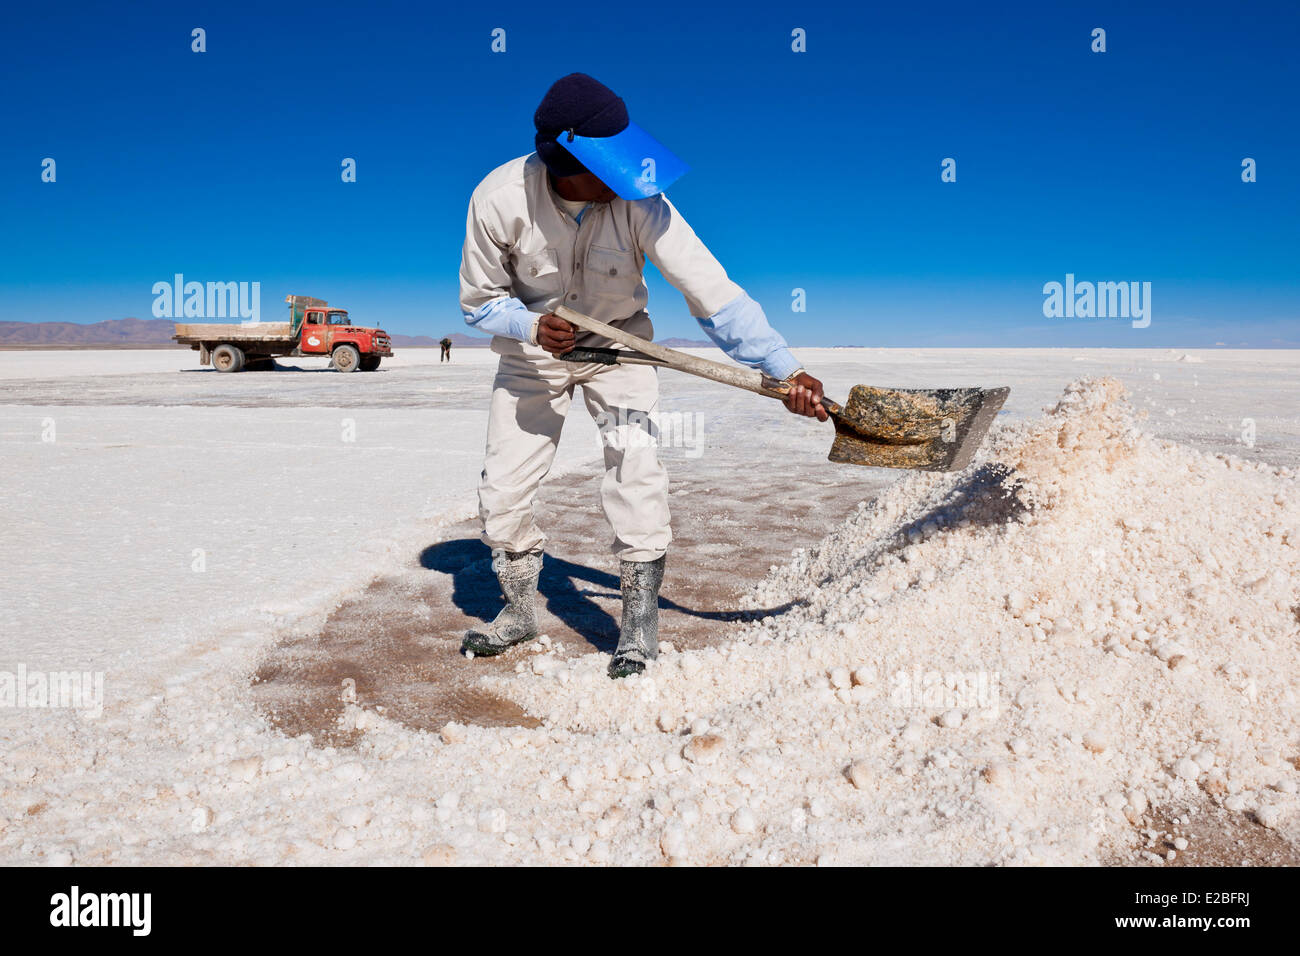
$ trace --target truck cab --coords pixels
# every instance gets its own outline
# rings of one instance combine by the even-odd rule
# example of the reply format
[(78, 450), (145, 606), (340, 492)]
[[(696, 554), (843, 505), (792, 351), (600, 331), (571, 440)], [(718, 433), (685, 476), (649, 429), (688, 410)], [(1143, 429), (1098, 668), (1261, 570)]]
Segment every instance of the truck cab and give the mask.
[[(353, 326), (346, 310), (329, 306), (314, 299), (313, 304), (301, 309), (301, 328), (298, 345), (299, 353), (306, 355), (328, 355), (332, 357), (334, 366), (341, 371), (351, 371), (357, 368), (371, 372), (379, 366), (381, 358), (392, 354), (390, 337), (381, 329)], [(291, 309), (295, 304), (290, 296)]]

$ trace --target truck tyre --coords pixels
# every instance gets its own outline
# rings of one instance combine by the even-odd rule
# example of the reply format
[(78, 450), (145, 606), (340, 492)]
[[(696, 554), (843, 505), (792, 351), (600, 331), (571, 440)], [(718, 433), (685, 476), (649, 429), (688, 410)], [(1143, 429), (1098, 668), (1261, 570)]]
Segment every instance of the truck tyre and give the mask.
[(220, 344), (212, 353), (211, 359), (213, 367), (220, 372), (238, 372), (245, 366), (245, 356), (242, 350), (236, 346), (228, 344)]
[(355, 346), (344, 344), (335, 349), (333, 353), (333, 364), (336, 370), (343, 372), (353, 372), (360, 366), (361, 358), (359, 351)]
[(361, 358), (360, 367), (362, 371), (374, 371), (378, 369), (381, 363), (381, 356), (371, 355), (366, 355)]

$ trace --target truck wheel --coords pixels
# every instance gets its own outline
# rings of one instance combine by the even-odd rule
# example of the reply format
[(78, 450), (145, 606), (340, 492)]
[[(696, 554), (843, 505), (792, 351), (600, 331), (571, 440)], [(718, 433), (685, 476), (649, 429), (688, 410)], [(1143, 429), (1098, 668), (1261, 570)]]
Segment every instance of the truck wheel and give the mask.
[(342, 345), (333, 351), (333, 364), (336, 370), (343, 372), (351, 372), (357, 370), (361, 361), (361, 355), (354, 345)]
[(238, 372), (245, 366), (245, 357), (243, 351), (238, 347), (228, 344), (221, 344), (213, 351), (211, 359), (213, 367), (220, 372)]
[(362, 371), (374, 371), (378, 369), (381, 363), (381, 356), (369, 355), (361, 357), (360, 366)]

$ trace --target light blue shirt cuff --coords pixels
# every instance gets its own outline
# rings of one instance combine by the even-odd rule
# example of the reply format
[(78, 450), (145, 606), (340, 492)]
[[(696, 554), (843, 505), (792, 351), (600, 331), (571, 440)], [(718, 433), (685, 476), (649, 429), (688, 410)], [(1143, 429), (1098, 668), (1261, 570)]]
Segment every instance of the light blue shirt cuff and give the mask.
[(712, 341), (730, 357), (739, 363), (757, 368), (773, 378), (783, 380), (802, 367), (790, 351), (784, 338), (771, 327), (760, 305), (746, 293), (742, 293), (709, 318), (696, 318), (702, 328)]
[(463, 313), (467, 324), (482, 331), (530, 343), (532, 326), (536, 316), (519, 299), (512, 297), (502, 297), (486, 303), (471, 313)]

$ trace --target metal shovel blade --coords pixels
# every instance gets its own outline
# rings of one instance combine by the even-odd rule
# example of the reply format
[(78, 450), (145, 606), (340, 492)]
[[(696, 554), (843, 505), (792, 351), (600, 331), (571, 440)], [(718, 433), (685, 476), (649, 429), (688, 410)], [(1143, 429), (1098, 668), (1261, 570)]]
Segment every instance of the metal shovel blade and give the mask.
[(833, 462), (869, 466), (933, 471), (955, 471), (967, 467), (1009, 393), (1009, 388), (898, 389), (859, 385), (852, 388), (843, 409), (833, 417), (837, 434), (828, 457)]

